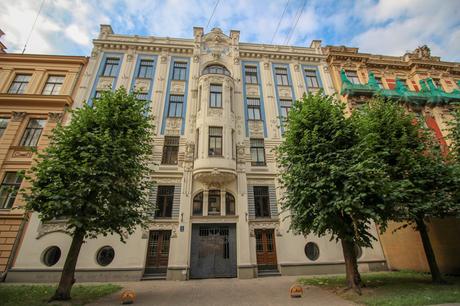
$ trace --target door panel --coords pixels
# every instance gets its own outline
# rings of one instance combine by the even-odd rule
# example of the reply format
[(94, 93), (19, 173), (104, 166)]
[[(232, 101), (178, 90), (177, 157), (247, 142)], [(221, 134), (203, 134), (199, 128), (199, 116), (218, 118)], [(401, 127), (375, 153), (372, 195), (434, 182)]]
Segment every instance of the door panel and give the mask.
[(145, 274), (160, 273), (166, 273), (168, 264), (170, 243), (171, 231), (167, 230), (162, 231), (150, 231), (149, 236), (149, 240), (148, 244), (146, 261)]
[(195, 224), (192, 228), (191, 270), (190, 275), (191, 278), (202, 278), (225, 277), (236, 277), (237, 272), (236, 265), (236, 250), (235, 225), (217, 224)]
[(274, 231), (273, 229), (255, 229), (256, 245), (256, 253), (258, 268), (260, 270), (277, 270), (277, 264), (276, 249)]

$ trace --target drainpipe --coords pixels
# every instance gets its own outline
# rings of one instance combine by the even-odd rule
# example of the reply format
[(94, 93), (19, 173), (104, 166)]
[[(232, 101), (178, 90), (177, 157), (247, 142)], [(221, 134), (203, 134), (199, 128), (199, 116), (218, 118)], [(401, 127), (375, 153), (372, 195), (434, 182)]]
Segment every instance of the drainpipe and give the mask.
[(21, 222), (18, 232), (17, 236), (13, 245), (13, 247), (9, 258), (7, 264), (5, 271), (0, 275), (0, 282), (5, 282), (6, 278), (8, 272), (12, 266), (21, 241), (22, 239), (23, 232), (26, 224), (27, 223), (28, 215), (25, 214)]

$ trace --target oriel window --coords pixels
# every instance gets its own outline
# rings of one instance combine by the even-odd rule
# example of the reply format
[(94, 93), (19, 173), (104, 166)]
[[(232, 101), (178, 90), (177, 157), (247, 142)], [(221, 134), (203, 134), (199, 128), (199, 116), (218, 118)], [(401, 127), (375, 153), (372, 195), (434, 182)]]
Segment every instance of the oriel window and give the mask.
[(208, 155), (211, 156), (222, 156), (222, 127), (209, 127), (209, 146)]
[(36, 147), (44, 127), (46, 120), (44, 119), (30, 119), (22, 137), (19, 145), (21, 146), (28, 147)]
[(256, 166), (264, 166), (266, 165), (265, 156), (264, 139), (250, 139), (250, 143), (251, 161), (251, 165)]
[(179, 137), (174, 136), (165, 136), (165, 140), (163, 150), (162, 160), (162, 164), (177, 165), (178, 160), (179, 142)]
[(139, 68), (137, 77), (140, 78), (152, 78), (153, 76), (153, 67), (154, 63), (153, 60), (143, 59), (141, 60), (140, 61)]
[(173, 75), (172, 79), (175, 80), (184, 80), (186, 79), (186, 75), (187, 63), (185, 62), (174, 62), (173, 67)]
[(42, 93), (44, 95), (59, 95), (64, 79), (64, 76), (49, 76)]
[(245, 80), (247, 84), (258, 84), (257, 66), (245, 66)]
[(212, 108), (222, 108), (222, 85), (218, 84), (211, 84), (210, 87), (210, 101), (209, 101), (211, 109)]
[(10, 209), (13, 205), (18, 191), (20, 187), (22, 181), (22, 177), (16, 172), (6, 172), (0, 187), (0, 209)]
[(30, 75), (21, 74), (17, 74), (10, 87), (8, 91), (8, 93), (13, 94), (24, 94), (31, 77)]
[(276, 83), (278, 85), (289, 85), (289, 82), (287, 68), (281, 67), (277, 67), (276, 69), (275, 67)]
[(260, 99), (258, 98), (247, 98), (248, 115), (248, 119), (251, 120), (261, 120), (261, 116)]
[(305, 69), (305, 74), (307, 86), (309, 88), (319, 88), (319, 82), (317, 77), (316, 70), (312, 69)]
[(182, 95), (170, 95), (169, 100), (169, 104), (168, 117), (173, 118), (182, 117), (183, 108), (184, 96)]
[(255, 213), (256, 217), (262, 218), (265, 217), (270, 217), (270, 206), (268, 188), (267, 186), (255, 186), (253, 187), (254, 195), (255, 209)]
[(119, 58), (107, 58), (105, 63), (103, 71), (102, 76), (109, 76), (113, 77), (117, 75), (118, 71), (118, 68), (120, 60)]
[(174, 186), (158, 186), (157, 200), (155, 213), (155, 217), (161, 218), (165, 218), (173, 216), (172, 215), (172, 209), (174, 197)]

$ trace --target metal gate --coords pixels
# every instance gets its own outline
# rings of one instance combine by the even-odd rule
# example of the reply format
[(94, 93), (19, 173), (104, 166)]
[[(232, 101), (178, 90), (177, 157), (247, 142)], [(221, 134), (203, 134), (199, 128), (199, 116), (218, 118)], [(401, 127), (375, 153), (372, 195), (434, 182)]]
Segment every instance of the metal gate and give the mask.
[(190, 278), (197, 278), (237, 277), (236, 254), (236, 235), (235, 224), (194, 224), (192, 228), (191, 263)]

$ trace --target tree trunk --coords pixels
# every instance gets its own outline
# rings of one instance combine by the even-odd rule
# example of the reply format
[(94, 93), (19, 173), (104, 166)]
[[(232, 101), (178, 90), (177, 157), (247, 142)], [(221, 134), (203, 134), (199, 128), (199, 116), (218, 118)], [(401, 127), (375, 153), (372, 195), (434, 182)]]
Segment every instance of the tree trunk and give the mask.
[(70, 292), (71, 294), (71, 289), (75, 281), (74, 277), (76, 265), (78, 258), (80, 250), (84, 240), (85, 233), (82, 229), (77, 229), (74, 233), (69, 251), (63, 268), (60, 281), (55, 293), (49, 301), (58, 300), (71, 300)]
[(347, 288), (352, 289), (360, 295), (361, 295), (361, 279), (360, 274), (358, 270), (356, 255), (354, 246), (355, 246), (353, 241), (350, 241), (341, 239), (341, 243), (345, 262), (346, 272), (346, 278)]
[(437, 283), (442, 284), (446, 283), (442, 276), (436, 261), (435, 255), (433, 250), (427, 230), (426, 225), (423, 219), (417, 219), (416, 222), (418, 231), (419, 231), (423, 245), (425, 253), (432, 277), (433, 283)]

